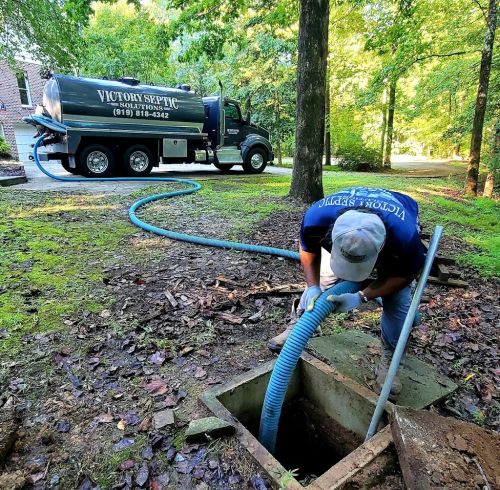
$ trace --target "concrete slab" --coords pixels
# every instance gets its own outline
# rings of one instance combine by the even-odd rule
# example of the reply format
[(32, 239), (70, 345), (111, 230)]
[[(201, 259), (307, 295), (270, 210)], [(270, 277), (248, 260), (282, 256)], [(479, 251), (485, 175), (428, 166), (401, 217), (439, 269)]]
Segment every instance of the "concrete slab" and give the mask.
[[(342, 332), (336, 335), (317, 337), (312, 338), (307, 345), (307, 350), (327, 363), (344, 375), (373, 390), (374, 368), (380, 357), (380, 344), (378, 339), (361, 331), (352, 330)], [(408, 355), (400, 369), (399, 376), (403, 385), (403, 389), (396, 401), (398, 405), (410, 407), (416, 409), (422, 409), (444, 398), (457, 389), (457, 385), (448, 378), (440, 374), (433, 368), (413, 356)]]
[(6, 187), (7, 186), (11, 186), (26, 183), (27, 181), (27, 177), (23, 175), (21, 176), (1, 176), (0, 179), (0, 186)]
[(428, 411), (417, 411), (397, 406), (391, 428), (406, 486), (410, 490), (424, 490), (438, 488), (447, 488), (455, 490), (476, 489), (500, 489), (500, 474), (498, 465), (500, 461), (500, 436), (475, 425), (439, 415)]
[[(126, 195), (144, 187), (155, 185), (155, 182), (90, 182), (66, 182), (56, 181), (43, 174), (33, 162), (24, 165), (28, 180), (26, 184), (20, 185), (18, 189), (33, 191), (89, 193), (96, 194), (103, 194)], [(231, 179), (246, 178), (250, 174), (245, 174), (241, 167), (236, 167), (228, 174), (224, 174), (211, 165), (189, 164), (178, 164), (174, 165), (162, 165), (158, 168), (153, 169), (151, 177), (155, 178), (160, 177), (193, 179), (199, 181), (217, 179)], [(74, 176), (63, 169), (59, 163), (45, 163), (44, 167), (50, 172), (58, 176), (72, 178), (82, 178), (79, 176)], [(257, 177), (271, 173), (287, 175), (291, 174), (291, 170), (268, 166), (263, 174), (257, 174)]]

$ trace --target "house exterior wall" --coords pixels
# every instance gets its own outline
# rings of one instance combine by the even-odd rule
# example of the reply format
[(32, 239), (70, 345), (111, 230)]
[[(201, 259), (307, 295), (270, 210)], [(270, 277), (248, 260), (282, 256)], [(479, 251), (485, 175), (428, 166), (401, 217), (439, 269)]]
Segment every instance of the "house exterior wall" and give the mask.
[(43, 88), (45, 81), (41, 78), (40, 73), (41, 65), (33, 62), (17, 61), (18, 68), (26, 73), (28, 81), (31, 98), (31, 104), (28, 106), (22, 106), (18, 84), (15, 71), (5, 62), (0, 61), (0, 105), (3, 107), (0, 110), (0, 124), (2, 125), (4, 137), (11, 147), (13, 156), (18, 159), (19, 155), (15, 135), (15, 127), (24, 125), (22, 118), (34, 113), (37, 104), (42, 104), (42, 98)]

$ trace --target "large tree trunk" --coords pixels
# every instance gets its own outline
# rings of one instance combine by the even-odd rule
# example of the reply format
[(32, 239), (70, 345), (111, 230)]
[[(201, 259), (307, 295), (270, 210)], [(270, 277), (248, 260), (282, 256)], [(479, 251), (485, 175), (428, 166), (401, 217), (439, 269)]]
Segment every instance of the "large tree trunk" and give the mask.
[(382, 163), (384, 162), (384, 158), (385, 142), (387, 126), (387, 87), (384, 85), (382, 100), (382, 114), (381, 137), (381, 149), (380, 156), (381, 154)]
[(387, 130), (386, 151), (383, 164), (384, 168), (391, 168), (392, 145), (393, 141), (394, 117), (396, 98), (396, 88), (397, 80), (391, 80), (389, 88), (388, 114), (387, 121)]
[(329, 4), (328, 0), (301, 0), (301, 7), (299, 27), (297, 79), (297, 107), (295, 152), (291, 186), (289, 195), (304, 202), (311, 203), (323, 197), (322, 176), (322, 162), (324, 139), (325, 93), (325, 81), (328, 46), (328, 24)]
[(499, 167), (497, 161), (500, 156), (500, 118), (497, 122), (495, 130), (493, 149), (492, 154), (492, 158), (493, 162), (488, 172), (483, 192), (483, 196), (491, 198), (493, 193), (495, 180), (495, 176), (499, 171)]
[(465, 185), (465, 193), (476, 197), (477, 193), (479, 168), (481, 149), (484, 120), (486, 110), (489, 80), (497, 19), (497, 0), (489, 0), (489, 4), (487, 20), (487, 26), (484, 38), (480, 68), (478, 88), (472, 132), (470, 154), (466, 180)]
[(331, 144), (330, 121), (330, 84), (328, 66), (327, 64), (326, 74), (325, 105), (325, 149), (324, 147), (325, 155), (325, 165), (331, 165)]

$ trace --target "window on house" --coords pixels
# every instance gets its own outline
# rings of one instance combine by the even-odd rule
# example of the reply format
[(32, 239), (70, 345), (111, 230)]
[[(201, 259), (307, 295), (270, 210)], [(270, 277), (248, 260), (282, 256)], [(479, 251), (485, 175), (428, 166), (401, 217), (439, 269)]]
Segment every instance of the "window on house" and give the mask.
[(27, 75), (25, 73), (21, 73), (17, 75), (17, 79), (20, 96), (21, 104), (25, 106), (31, 106), (32, 104)]

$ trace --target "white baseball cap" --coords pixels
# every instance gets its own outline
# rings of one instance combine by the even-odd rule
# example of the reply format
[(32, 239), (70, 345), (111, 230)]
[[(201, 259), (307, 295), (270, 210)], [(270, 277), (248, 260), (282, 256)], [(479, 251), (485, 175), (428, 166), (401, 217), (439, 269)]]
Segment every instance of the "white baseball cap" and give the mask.
[(332, 233), (331, 269), (338, 278), (353, 281), (361, 281), (369, 277), (376, 263), (378, 255), (384, 244), (386, 236), (386, 231), (384, 223), (376, 214), (350, 210), (340, 216), (335, 222)]

